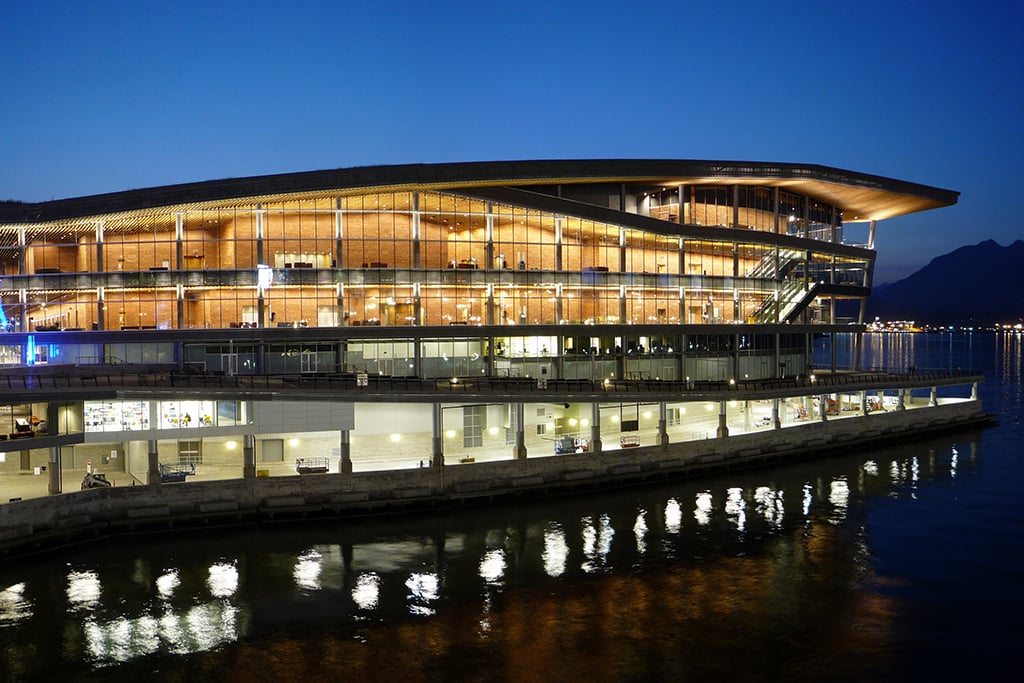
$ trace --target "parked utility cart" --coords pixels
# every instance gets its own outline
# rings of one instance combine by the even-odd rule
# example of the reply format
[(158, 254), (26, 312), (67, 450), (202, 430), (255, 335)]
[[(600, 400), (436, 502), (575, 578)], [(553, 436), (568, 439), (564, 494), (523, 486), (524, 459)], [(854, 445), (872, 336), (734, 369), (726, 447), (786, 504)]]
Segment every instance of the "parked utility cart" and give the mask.
[(195, 464), (191, 463), (187, 466), (181, 465), (177, 466), (167, 465), (160, 463), (159, 468), (161, 482), (165, 483), (184, 482), (187, 475), (195, 475), (196, 471)]
[(328, 458), (324, 457), (314, 457), (310, 458), (300, 458), (296, 459), (296, 471), (300, 474), (316, 474), (329, 472), (329, 465)]

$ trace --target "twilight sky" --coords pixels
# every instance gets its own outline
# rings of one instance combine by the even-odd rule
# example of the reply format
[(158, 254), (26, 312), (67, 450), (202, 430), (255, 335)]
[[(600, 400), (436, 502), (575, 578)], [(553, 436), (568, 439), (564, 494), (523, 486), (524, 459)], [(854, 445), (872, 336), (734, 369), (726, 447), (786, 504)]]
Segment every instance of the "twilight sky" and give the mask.
[(1011, 202), (1020, 194), (1024, 109), (1024, 3), (1013, 1), (730, 2), (478, 1), (365, 3), (255, 0), (158, 2), (7, 0), (0, 8), (0, 199), (35, 201), (227, 177), (379, 164), (541, 158), (683, 158), (814, 163), (961, 191), (956, 207), (884, 221), (878, 226), (876, 283), (901, 279), (944, 252), (989, 238), (1005, 245), (1024, 235)]

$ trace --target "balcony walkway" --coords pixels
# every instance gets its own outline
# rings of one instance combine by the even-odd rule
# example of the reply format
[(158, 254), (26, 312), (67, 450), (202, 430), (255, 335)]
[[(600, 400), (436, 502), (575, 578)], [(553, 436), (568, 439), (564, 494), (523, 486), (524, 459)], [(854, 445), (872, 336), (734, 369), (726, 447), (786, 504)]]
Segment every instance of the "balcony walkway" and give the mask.
[(982, 373), (971, 370), (942, 370), (830, 372), (820, 370), (810, 377), (734, 381), (637, 379), (542, 379), (523, 377), (459, 377), (439, 379), (369, 375), (362, 379), (355, 374), (230, 375), (179, 371), (141, 371), (108, 366), (63, 368), (55, 365), (51, 370), (0, 376), (0, 388), (4, 404), (49, 400), (60, 401), (134, 396), (157, 397), (210, 394), (238, 400), (351, 400), (389, 402), (452, 402), (483, 399), (516, 402), (592, 402), (688, 400), (751, 400), (850, 392), (907, 389), (960, 385), (983, 381)]

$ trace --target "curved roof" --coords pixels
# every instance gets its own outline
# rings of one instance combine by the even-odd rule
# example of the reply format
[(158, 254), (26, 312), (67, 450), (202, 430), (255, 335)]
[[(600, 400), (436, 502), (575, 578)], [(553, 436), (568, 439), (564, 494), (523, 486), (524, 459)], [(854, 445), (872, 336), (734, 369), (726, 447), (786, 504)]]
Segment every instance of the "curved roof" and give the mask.
[(0, 203), (0, 221), (8, 223), (35, 223), (168, 207), (210, 206), (238, 200), (266, 201), (298, 194), (327, 194), (358, 190), (474, 188), (550, 186), (563, 184), (618, 183), (634, 186), (671, 186), (681, 184), (743, 184), (784, 188), (842, 208), (846, 222), (887, 218), (956, 204), (959, 192), (883, 177), (810, 164), (755, 162), (677, 160), (586, 160), (503, 161), (373, 166), (278, 174), (196, 182), (34, 203)]

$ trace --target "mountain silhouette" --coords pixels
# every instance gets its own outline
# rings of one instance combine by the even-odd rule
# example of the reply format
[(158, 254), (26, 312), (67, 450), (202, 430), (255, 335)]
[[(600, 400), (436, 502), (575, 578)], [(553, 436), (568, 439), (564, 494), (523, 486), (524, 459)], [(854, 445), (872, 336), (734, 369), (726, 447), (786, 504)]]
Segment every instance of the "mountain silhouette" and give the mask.
[(1019, 321), (1024, 315), (1024, 290), (1021, 286), (1021, 279), (1024, 274), (1024, 241), (1018, 240), (1004, 248), (993, 240), (986, 240), (976, 245), (961, 247), (947, 254), (934, 258), (928, 265), (904, 279), (874, 289), (868, 303), (868, 322), (876, 317), (883, 321), (908, 320), (935, 325), (985, 325)]

